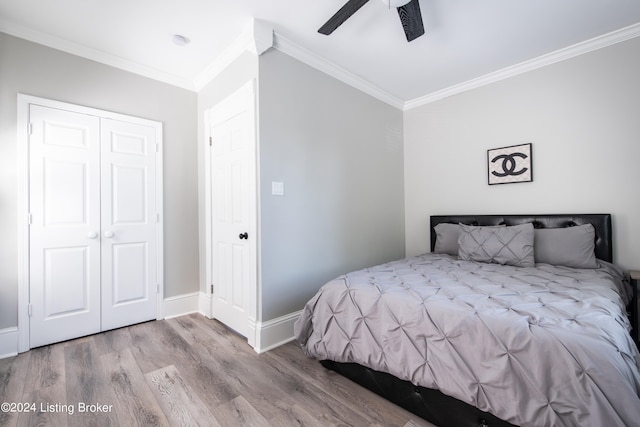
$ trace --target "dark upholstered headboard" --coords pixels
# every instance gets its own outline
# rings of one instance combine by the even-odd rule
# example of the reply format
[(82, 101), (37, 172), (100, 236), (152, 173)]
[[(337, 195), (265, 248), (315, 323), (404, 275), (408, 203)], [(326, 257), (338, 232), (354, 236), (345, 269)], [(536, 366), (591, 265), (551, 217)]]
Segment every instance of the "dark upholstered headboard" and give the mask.
[(431, 251), (435, 246), (436, 235), (433, 228), (440, 223), (460, 223), (468, 225), (505, 225), (509, 226), (532, 222), (535, 228), (559, 228), (568, 227), (590, 223), (594, 226), (596, 235), (595, 249), (596, 257), (605, 261), (612, 262), (613, 258), (612, 241), (611, 214), (553, 214), (549, 215), (468, 215), (430, 216)]

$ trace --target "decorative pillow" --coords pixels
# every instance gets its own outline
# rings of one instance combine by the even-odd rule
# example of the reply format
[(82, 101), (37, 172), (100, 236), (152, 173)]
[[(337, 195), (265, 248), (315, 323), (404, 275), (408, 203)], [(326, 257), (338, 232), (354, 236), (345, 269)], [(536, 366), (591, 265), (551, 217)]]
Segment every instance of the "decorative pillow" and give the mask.
[[(433, 253), (439, 253), (448, 254), (454, 256), (458, 256), (459, 248), (458, 242), (460, 231), (460, 224), (452, 223), (439, 223), (433, 228), (436, 233), (436, 240)], [(488, 228), (495, 227), (506, 227), (503, 223), (502, 225), (484, 226)]]
[(534, 250), (534, 226), (530, 223), (515, 226), (499, 227), (492, 227), (470, 226), (460, 224), (459, 247), (458, 255), (460, 259), (482, 262), (502, 264), (523, 267), (530, 267), (535, 265)]
[(592, 224), (585, 224), (583, 225), (563, 228), (535, 229), (535, 258), (536, 262), (575, 268), (598, 268), (599, 266), (595, 254), (595, 230)]
[(460, 229), (460, 225), (452, 223), (439, 223), (434, 228), (436, 235), (436, 240), (434, 248), (434, 253), (439, 253), (457, 256), (458, 254), (458, 241)]

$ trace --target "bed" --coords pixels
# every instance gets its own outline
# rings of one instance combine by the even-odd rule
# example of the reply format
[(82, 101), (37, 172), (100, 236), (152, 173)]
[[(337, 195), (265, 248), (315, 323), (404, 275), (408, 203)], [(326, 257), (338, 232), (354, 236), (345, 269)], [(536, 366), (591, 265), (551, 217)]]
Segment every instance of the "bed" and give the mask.
[(326, 283), (306, 305), (293, 330), (305, 353), (330, 368), (439, 426), (623, 426), (640, 425), (640, 355), (631, 334), (625, 307), (633, 304), (624, 272), (612, 264), (611, 215), (535, 215), (431, 216), (431, 252), (346, 274)]

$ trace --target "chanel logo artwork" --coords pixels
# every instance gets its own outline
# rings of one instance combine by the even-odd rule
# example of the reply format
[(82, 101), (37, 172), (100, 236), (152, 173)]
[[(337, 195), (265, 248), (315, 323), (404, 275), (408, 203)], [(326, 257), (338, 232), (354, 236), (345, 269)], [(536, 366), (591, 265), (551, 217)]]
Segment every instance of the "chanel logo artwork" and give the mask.
[(532, 144), (525, 144), (488, 150), (488, 181), (489, 185), (532, 181), (532, 164), (531, 160)]

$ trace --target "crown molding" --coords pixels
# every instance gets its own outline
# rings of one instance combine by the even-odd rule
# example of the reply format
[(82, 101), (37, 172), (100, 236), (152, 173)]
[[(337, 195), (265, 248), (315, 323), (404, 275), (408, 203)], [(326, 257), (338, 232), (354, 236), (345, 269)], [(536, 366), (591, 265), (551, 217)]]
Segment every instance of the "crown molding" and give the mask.
[(193, 81), (150, 67), (76, 43), (40, 32), (0, 19), (0, 31), (10, 35), (146, 77), (195, 92), (199, 91), (243, 53), (249, 51), (259, 55), (272, 47), (369, 95), (392, 106), (405, 111), (543, 67), (640, 36), (640, 22), (623, 28), (485, 75), (408, 101), (403, 100), (299, 45), (277, 33), (264, 21), (252, 19), (237, 39), (214, 61), (207, 66)]
[(113, 55), (73, 42), (37, 31), (0, 19), (0, 31), (12, 36), (18, 37), (32, 42), (107, 65), (172, 85), (186, 89), (191, 91), (195, 91), (193, 82), (188, 79), (184, 78), (168, 73)]
[(485, 75), (432, 93), (406, 102), (404, 104), (403, 110), (409, 110), (424, 105), (458, 94), (521, 74), (550, 65), (618, 43), (640, 36), (640, 22), (632, 25), (573, 45), (503, 69)]
[(274, 34), (273, 27), (268, 23), (264, 21), (256, 19), (252, 19), (251, 23), (245, 31), (249, 31), (251, 34), (251, 43), (249, 50), (256, 55), (259, 56), (273, 46), (274, 42)]
[(397, 108), (403, 109), (404, 103), (402, 100), (383, 90), (363, 79), (299, 45), (279, 34), (274, 31), (274, 48), (288, 55), (357, 89)]
[(193, 83), (197, 92), (210, 82), (217, 76), (242, 54), (247, 51), (259, 56), (274, 45), (274, 34), (273, 29), (269, 24), (264, 21), (252, 19), (250, 23), (246, 26), (238, 38), (237, 38), (213, 61), (195, 78)]

